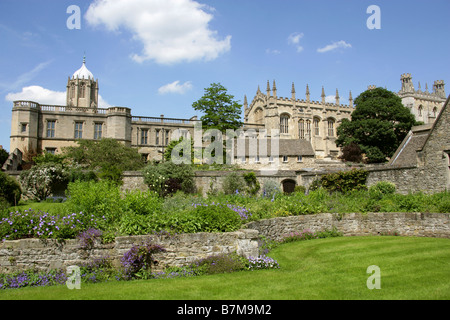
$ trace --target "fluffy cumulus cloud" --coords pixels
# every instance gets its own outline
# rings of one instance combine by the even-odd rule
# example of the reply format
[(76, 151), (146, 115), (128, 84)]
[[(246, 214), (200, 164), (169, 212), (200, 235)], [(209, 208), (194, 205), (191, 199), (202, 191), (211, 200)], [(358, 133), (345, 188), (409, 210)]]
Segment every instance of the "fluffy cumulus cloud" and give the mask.
[(159, 88), (158, 91), (159, 94), (167, 94), (172, 93), (179, 94), (183, 94), (189, 90), (192, 89), (192, 82), (188, 81), (180, 85), (180, 81), (175, 81), (173, 82), (165, 85)]
[(348, 43), (342, 40), (340, 41), (334, 42), (322, 48), (317, 49), (317, 52), (322, 53), (328, 52), (331, 51), (338, 49), (344, 49), (353, 47)]
[[(20, 100), (29, 101), (33, 101), (41, 104), (66, 106), (66, 92), (60, 92), (47, 89), (40, 86), (29, 86), (22, 88), (22, 92), (11, 93), (7, 94), (5, 98), (6, 100), (11, 102)], [(99, 95), (99, 108), (107, 108), (111, 106)]]
[(214, 60), (220, 55), (230, 50), (231, 46), (231, 36), (227, 36), (223, 39), (219, 39), (217, 32), (210, 29), (209, 22), (213, 19), (212, 8), (192, 0), (96, 0), (87, 11), (85, 17), (89, 24), (93, 26), (105, 26), (108, 31), (118, 31), (125, 30), (131, 33), (134, 39), (143, 44), (143, 51), (139, 54), (133, 54), (132, 58), (139, 63), (151, 59), (159, 64), (172, 64), (185, 61)]
[(302, 33), (291, 33), (288, 38), (288, 42), (289, 44), (294, 46), (297, 48), (297, 52), (299, 52), (303, 51), (303, 47), (300, 44), (300, 40), (303, 38), (304, 34)]

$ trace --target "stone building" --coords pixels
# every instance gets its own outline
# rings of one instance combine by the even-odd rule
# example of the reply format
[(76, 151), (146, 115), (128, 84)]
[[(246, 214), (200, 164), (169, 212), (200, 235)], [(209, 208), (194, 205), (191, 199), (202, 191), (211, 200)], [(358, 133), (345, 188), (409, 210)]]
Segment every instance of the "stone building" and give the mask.
[(401, 75), (401, 89), (397, 94), (402, 100), (403, 105), (409, 108), (416, 119), (416, 121), (420, 121), (425, 124), (434, 123), (446, 100), (445, 85), (443, 80), (434, 81), (433, 87), (433, 91), (429, 93), (428, 84), (425, 84), (425, 91), (422, 91), (420, 81), (418, 84), (418, 89), (415, 90), (412, 80), (412, 75), (408, 73)]
[[(64, 147), (76, 145), (78, 139), (98, 140), (102, 138), (112, 138), (137, 149), (146, 160), (162, 160), (164, 151), (171, 140), (180, 136), (191, 137), (195, 136), (195, 124), (200, 123), (195, 116), (189, 119), (167, 118), (162, 115), (158, 117), (138, 116), (132, 115), (130, 108), (117, 106), (108, 108), (99, 108), (99, 82), (87, 67), (84, 58), (82, 66), (69, 77), (66, 86), (66, 106), (46, 105), (31, 101), (14, 101), (12, 111), (10, 150), (15, 159), (9, 159), (7, 168), (16, 167), (23, 154), (44, 151), (52, 153), (61, 153)], [(278, 97), (275, 80), (271, 89), (268, 81), (265, 95), (259, 88), (250, 105), (244, 97), (244, 119), (242, 128), (249, 145), (256, 136), (268, 140), (269, 146), (268, 153), (252, 153), (247, 145), (245, 155), (234, 157), (232, 162), (246, 169), (256, 170), (266, 165), (276, 162), (280, 170), (297, 170), (317, 168), (320, 162), (339, 164), (336, 160), (341, 151), (336, 145), (336, 130), (343, 119), (350, 119), (353, 108), (352, 92), (349, 96), (349, 105), (341, 104), (338, 90), (336, 90), (335, 103), (326, 102), (325, 90), (322, 86), (321, 101), (312, 101), (308, 84), (304, 99), (297, 99), (294, 83), (292, 85), (291, 98)], [(445, 95), (443, 81), (436, 81), (432, 93), (415, 90), (409, 75), (402, 75), (402, 88), (398, 94), (404, 103), (425, 123), (432, 123), (441, 109)], [(277, 140), (278, 153), (271, 153), (272, 145)]]
[(195, 118), (187, 119), (178, 119), (166, 118), (162, 115), (158, 117), (150, 117), (132, 116), (130, 108), (122, 107), (99, 108), (98, 99), (99, 83), (88, 69), (84, 60), (81, 68), (68, 79), (66, 97), (67, 95), (67, 106), (44, 105), (31, 101), (17, 101), (13, 102), (11, 127), (10, 148), (12, 152), (17, 149), (24, 153), (35, 151), (44, 151), (52, 153), (60, 153), (64, 147), (76, 145), (76, 141), (80, 139), (98, 140), (102, 138), (112, 138), (122, 142), (126, 145), (138, 148), (143, 157), (150, 159), (161, 159), (165, 147), (170, 141), (172, 133), (177, 129), (182, 134), (193, 133)]
[(334, 159), (339, 155), (340, 151), (335, 142), (337, 137), (336, 130), (343, 118), (349, 119), (353, 110), (353, 101), (351, 91), (349, 97), (349, 105), (340, 104), (340, 98), (338, 90), (336, 90), (335, 103), (326, 102), (325, 89), (322, 87), (321, 101), (311, 101), (309, 87), (307, 84), (305, 99), (296, 99), (295, 85), (292, 83), (291, 98), (278, 97), (275, 80), (271, 89), (269, 81), (267, 84), (266, 94), (262, 93), (259, 87), (252, 102), (248, 105), (246, 96), (244, 100), (244, 122), (249, 123), (263, 125), (266, 131), (270, 134), (271, 130), (278, 129), (280, 140), (303, 140), (307, 143), (302, 144), (307, 148), (314, 150), (316, 159)]
[(413, 127), (393, 156), (389, 163), (376, 170), (371, 171), (368, 178), (367, 184), (372, 185), (379, 181), (390, 181), (396, 184), (399, 192), (406, 193), (413, 191), (422, 191), (428, 193), (442, 192), (450, 189), (450, 95), (433, 123), (415, 127)]

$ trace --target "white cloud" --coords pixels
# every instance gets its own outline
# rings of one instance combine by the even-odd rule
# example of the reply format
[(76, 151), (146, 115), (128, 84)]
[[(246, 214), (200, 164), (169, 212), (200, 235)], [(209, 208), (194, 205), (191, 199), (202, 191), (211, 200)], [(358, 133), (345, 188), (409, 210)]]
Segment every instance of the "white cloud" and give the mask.
[(335, 103), (336, 101), (336, 96), (330, 95), (325, 97), (325, 102), (330, 103)]
[(139, 63), (149, 60), (153, 60), (160, 64), (172, 64), (184, 61), (190, 62), (200, 60), (214, 60), (221, 54), (231, 50), (231, 35), (222, 40), (217, 39), (217, 32), (209, 29), (209, 22), (214, 18), (211, 13), (214, 9), (192, 0), (97, 0), (87, 10), (85, 17), (89, 24), (93, 26), (103, 25), (110, 31), (118, 31), (122, 28), (132, 33), (133, 39), (142, 43), (143, 49), (142, 54), (133, 54), (132, 58)]
[[(22, 88), (21, 92), (7, 94), (5, 98), (6, 100), (11, 102), (19, 100), (32, 101), (36, 102), (40, 104), (66, 106), (66, 92), (55, 91), (44, 88), (40, 86), (29, 86)], [(99, 108), (107, 108), (111, 106), (99, 95)]]
[(351, 44), (344, 42), (346, 41), (341, 40), (341, 41), (334, 42), (322, 48), (317, 49), (317, 52), (322, 53), (334, 50), (341, 48), (343, 49), (352, 47)]
[(180, 81), (175, 81), (173, 82), (165, 85), (159, 88), (158, 91), (159, 94), (166, 94), (170, 93), (183, 94), (187, 91), (191, 89), (192, 89), (192, 82), (188, 81), (180, 85)]
[(288, 42), (289, 44), (294, 46), (297, 48), (297, 52), (299, 52), (303, 51), (303, 47), (300, 44), (300, 39), (302, 39), (304, 35), (303, 33), (291, 33), (288, 38)]

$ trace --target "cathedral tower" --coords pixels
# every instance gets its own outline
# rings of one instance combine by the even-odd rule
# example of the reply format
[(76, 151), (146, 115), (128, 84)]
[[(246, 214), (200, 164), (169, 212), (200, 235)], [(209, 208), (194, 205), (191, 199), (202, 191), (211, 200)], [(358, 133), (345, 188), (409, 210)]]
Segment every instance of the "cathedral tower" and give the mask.
[(68, 107), (95, 108), (99, 107), (98, 106), (98, 80), (95, 80), (93, 74), (87, 69), (86, 64), (86, 60), (84, 57), (82, 67), (76, 71), (71, 78), (68, 79), (67, 90), (67, 103), (66, 103)]

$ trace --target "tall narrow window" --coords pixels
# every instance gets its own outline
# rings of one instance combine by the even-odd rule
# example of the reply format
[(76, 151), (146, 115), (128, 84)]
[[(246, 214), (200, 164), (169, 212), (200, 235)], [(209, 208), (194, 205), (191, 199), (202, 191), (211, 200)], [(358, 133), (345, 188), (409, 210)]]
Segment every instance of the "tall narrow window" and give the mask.
[(302, 118), (299, 122), (299, 138), (301, 139), (305, 139), (305, 123), (303, 119)]
[(81, 85), (80, 96), (81, 98), (85, 98), (86, 85), (83, 83)]
[(71, 86), (71, 91), (70, 96), (71, 98), (75, 98), (75, 86), (73, 83)]
[(433, 109), (433, 116), (436, 117), (437, 115), (437, 109), (435, 106)]
[(51, 120), (47, 121), (47, 138), (54, 138), (55, 136), (55, 129), (56, 121), (54, 120)]
[(165, 145), (167, 146), (169, 143), (170, 132), (171, 131), (167, 130), (165, 132)]
[(148, 143), (148, 129), (145, 129), (141, 130), (141, 145), (147, 145)]
[(320, 119), (316, 118), (315, 117), (313, 121), (314, 123), (314, 134), (315, 136), (319, 136), (320, 134)]
[(422, 117), (423, 111), (423, 107), (421, 104), (418, 109), (418, 116), (421, 117)]
[(309, 140), (310, 140), (311, 136), (311, 121), (309, 120), (307, 120), (306, 123), (305, 138)]
[(157, 145), (161, 144), (160, 143), (160, 130), (156, 130), (155, 143)]
[(75, 131), (74, 138), (77, 139), (82, 139), (83, 137), (82, 138), (83, 128), (83, 123), (81, 122), (75, 122)]
[(328, 119), (328, 136), (333, 137), (334, 137), (334, 131), (335, 121), (332, 119)]
[(94, 138), (95, 140), (99, 140), (102, 139), (102, 131), (103, 127), (102, 123), (95, 123), (94, 128)]
[(280, 133), (289, 133), (289, 116), (287, 115), (281, 115), (280, 120)]

